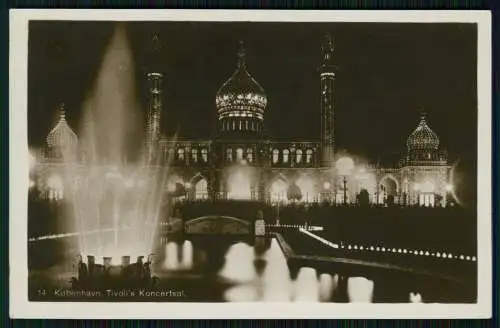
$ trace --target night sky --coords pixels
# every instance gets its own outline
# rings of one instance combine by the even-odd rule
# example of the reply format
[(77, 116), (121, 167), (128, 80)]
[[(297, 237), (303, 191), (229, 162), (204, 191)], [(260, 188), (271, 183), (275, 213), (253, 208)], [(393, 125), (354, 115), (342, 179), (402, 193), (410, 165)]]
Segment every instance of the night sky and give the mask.
[[(247, 69), (266, 91), (269, 105), (264, 121), (271, 138), (318, 140), (320, 107), (318, 66), (322, 63), (320, 48), (324, 33), (329, 31), (335, 39), (335, 60), (338, 67), (335, 95), (335, 119), (337, 147), (377, 161), (394, 163), (404, 149), (407, 136), (418, 124), (420, 110), (426, 110), (430, 127), (439, 135), (442, 144), (453, 160), (459, 159), (474, 166), (477, 144), (477, 108), (476, 71), (477, 31), (476, 24), (328, 23), (227, 23), (193, 22), (125, 22), (136, 67), (138, 94), (144, 110), (146, 106), (146, 71), (157, 71), (164, 74), (164, 96), (163, 129), (167, 135), (176, 130), (183, 137), (209, 138), (215, 122), (215, 94), (224, 81), (232, 74), (236, 66), (238, 40), (244, 41), (247, 52)], [(42, 146), (57, 117), (59, 103), (65, 102), (69, 124), (77, 130), (83, 101), (93, 85), (105, 47), (111, 38), (115, 22), (31, 22), (29, 35), (28, 126), (30, 146)], [(159, 34), (160, 48), (156, 53), (151, 51), (152, 34)]]

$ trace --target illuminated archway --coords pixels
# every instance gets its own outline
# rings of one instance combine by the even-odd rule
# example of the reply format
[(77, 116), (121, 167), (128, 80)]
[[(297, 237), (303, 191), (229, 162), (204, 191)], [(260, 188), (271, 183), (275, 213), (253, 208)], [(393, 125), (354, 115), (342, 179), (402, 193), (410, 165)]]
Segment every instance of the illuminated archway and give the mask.
[(228, 199), (241, 200), (249, 200), (252, 198), (251, 187), (251, 180), (249, 174), (245, 172), (241, 171), (237, 171), (229, 176), (227, 183), (228, 190), (227, 197)]
[(432, 181), (428, 180), (426, 180), (420, 183), (416, 183), (414, 186), (414, 190), (417, 192), (418, 198), (418, 205), (428, 207), (434, 207), (435, 205), (435, 193), (436, 189), (435, 185)]
[(383, 176), (379, 183), (379, 198), (378, 202), (382, 204), (387, 203), (395, 202), (399, 201), (396, 198), (398, 194), (399, 190), (399, 183), (395, 177), (391, 174), (387, 174)]
[(302, 200), (306, 202), (313, 202), (317, 192), (316, 191), (314, 180), (309, 176), (302, 176), (297, 179), (295, 183), (300, 189), (302, 193)]
[(59, 176), (55, 175), (49, 178), (47, 182), (48, 190), (48, 198), (51, 200), (59, 200), (63, 198), (64, 194), (64, 188), (62, 179)]
[(194, 193), (195, 199), (207, 199), (208, 197), (208, 184), (206, 179), (204, 178), (200, 178), (194, 185)]
[(288, 187), (288, 184), (283, 178), (279, 177), (272, 183), (271, 188), (271, 192), (270, 194), (272, 203), (273, 202), (277, 202), (286, 201), (287, 198), (286, 195)]

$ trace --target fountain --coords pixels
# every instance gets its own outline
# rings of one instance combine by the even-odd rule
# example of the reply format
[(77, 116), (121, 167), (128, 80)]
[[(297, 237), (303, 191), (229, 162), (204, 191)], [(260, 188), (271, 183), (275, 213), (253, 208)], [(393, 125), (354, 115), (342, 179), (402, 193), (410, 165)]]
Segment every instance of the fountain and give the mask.
[[(134, 63), (128, 43), (124, 26), (117, 25), (110, 43), (105, 52), (93, 91), (86, 100), (83, 110), (84, 114), (80, 144), (86, 169), (84, 176), (75, 184), (72, 194), (67, 200), (75, 226), (74, 230), (81, 232), (78, 238), (78, 248), (81, 255), (78, 258), (79, 276), (87, 278), (103, 272), (108, 273), (118, 266), (124, 272), (139, 268), (135, 275), (150, 274), (152, 249), (156, 238), (155, 234), (164, 198), (163, 186), (166, 185), (167, 168), (155, 166), (145, 160), (145, 150), (139, 160), (133, 163), (129, 160), (131, 151), (130, 146), (135, 138), (133, 131), (137, 123), (135, 112), (139, 106), (135, 94), (135, 81)], [(65, 178), (71, 179), (74, 175), (73, 169), (68, 165)], [(90, 230), (94, 233), (82, 233)]]

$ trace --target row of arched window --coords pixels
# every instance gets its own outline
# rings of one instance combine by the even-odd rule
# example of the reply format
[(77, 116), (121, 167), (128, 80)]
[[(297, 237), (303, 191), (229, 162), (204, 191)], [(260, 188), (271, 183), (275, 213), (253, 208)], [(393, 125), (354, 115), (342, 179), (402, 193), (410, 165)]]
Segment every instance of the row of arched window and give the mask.
[(222, 131), (235, 131), (239, 130), (248, 131), (260, 131), (260, 124), (253, 120), (249, 120), (245, 119), (246, 120), (239, 119), (241, 120), (232, 119), (234, 120), (226, 120), (221, 123), (222, 125), (221, 127)]
[(273, 149), (272, 154), (272, 164), (284, 163), (288, 163), (292, 161), (298, 164), (304, 163), (308, 164), (312, 163), (313, 159), (313, 149), (307, 149), (304, 154), (303, 149), (296, 149), (295, 154), (291, 154), (290, 149), (282, 149), (280, 154), (280, 149)]
[[(192, 163), (208, 163), (209, 161), (208, 148), (179, 148), (175, 150), (172, 148), (165, 149), (165, 156), (166, 160), (174, 160), (180, 162), (184, 162), (188, 161)], [(313, 149), (308, 149), (304, 150), (298, 149), (293, 153), (288, 149), (272, 149), (272, 164), (287, 164), (292, 162), (298, 164), (311, 164), (313, 161)], [(249, 163), (253, 163), (255, 160), (255, 154), (252, 148), (243, 149), (245, 148), (226, 148), (225, 153), (225, 158), (226, 162), (241, 162), (244, 160)]]
[(165, 153), (166, 160), (174, 160), (178, 161), (183, 162), (187, 161), (188, 157), (190, 162), (195, 163), (208, 163), (209, 159), (208, 152), (208, 148), (200, 148), (202, 149), (194, 148), (179, 148), (176, 150), (174, 155), (174, 148), (164, 149)]
[(234, 150), (231, 148), (226, 148), (226, 161), (228, 162), (232, 162), (236, 160), (236, 162), (241, 162), (245, 159), (248, 163), (252, 163), (254, 160), (254, 153), (252, 148), (247, 148), (245, 153), (243, 149), (244, 148), (236, 148), (238, 149)]

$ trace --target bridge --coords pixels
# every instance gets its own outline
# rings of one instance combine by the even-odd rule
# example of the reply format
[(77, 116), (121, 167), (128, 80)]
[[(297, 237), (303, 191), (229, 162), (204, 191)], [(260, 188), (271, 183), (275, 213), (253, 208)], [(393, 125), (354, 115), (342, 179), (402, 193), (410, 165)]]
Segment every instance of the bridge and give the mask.
[(253, 233), (253, 223), (245, 220), (229, 216), (213, 215), (209, 215), (186, 221), (184, 225), (184, 233), (188, 234), (211, 235), (248, 235)]

